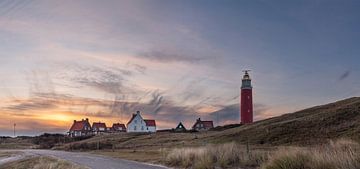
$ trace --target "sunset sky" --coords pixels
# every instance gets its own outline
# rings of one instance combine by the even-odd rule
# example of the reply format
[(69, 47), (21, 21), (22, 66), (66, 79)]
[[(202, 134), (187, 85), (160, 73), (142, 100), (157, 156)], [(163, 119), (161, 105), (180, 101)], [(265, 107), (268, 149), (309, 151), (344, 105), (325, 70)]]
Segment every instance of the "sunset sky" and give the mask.
[(239, 122), (239, 93), (243, 69), (251, 69), (250, 74), (253, 80), (255, 120), (267, 118), (313, 106), (360, 95), (360, 1), (306, 0), (297, 1), (237, 0), (218, 1), (214, 0), (127, 0), (100, 1), (96, 0), (59, 1), (23, 0), (0, 0), (0, 116), (0, 135), (12, 135), (14, 123), (17, 123), (17, 135), (36, 135), (45, 132), (66, 132), (74, 120), (89, 118), (91, 122), (103, 121), (110, 125), (114, 122), (126, 123), (136, 110), (140, 110), (145, 118), (155, 119), (159, 129), (174, 128), (181, 120), (189, 129), (198, 117), (214, 121), (215, 125), (220, 125)]

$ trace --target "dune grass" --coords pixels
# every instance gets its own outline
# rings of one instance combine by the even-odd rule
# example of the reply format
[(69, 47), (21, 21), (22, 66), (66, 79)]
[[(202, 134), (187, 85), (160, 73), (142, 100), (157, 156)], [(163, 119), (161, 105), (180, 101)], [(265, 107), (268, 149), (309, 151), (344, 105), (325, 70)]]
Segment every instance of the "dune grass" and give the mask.
[(172, 167), (200, 169), (225, 168), (249, 168), (272, 169), (360, 169), (360, 145), (355, 141), (341, 139), (336, 141), (330, 141), (329, 143), (310, 147), (295, 147), (291, 146), (287, 147), (281, 147), (274, 151), (256, 150), (247, 150), (245, 146), (234, 143), (230, 143), (219, 145), (210, 145), (199, 147), (176, 148), (169, 152), (166, 157), (165, 164)]
[(0, 169), (88, 169), (85, 167), (73, 164), (64, 160), (53, 158), (41, 156), (37, 157), (28, 158), (11, 162), (5, 164), (0, 166)]
[(281, 149), (274, 153), (267, 163), (263, 165), (262, 169), (360, 169), (360, 147), (358, 143), (348, 140), (339, 140), (334, 142), (332, 141), (328, 144), (318, 146), (309, 148), (297, 148), (293, 147), (291, 148)]
[(218, 168), (241, 167), (250, 167), (255, 168), (260, 166), (260, 164), (267, 160), (268, 156), (267, 152), (258, 150), (256, 151), (248, 151), (240, 145), (235, 143), (226, 143), (228, 144), (216, 145), (209, 145), (202, 147), (198, 147), (180, 148), (174, 149), (167, 155), (165, 163), (170, 166), (175, 167), (187, 168), (202, 169)]

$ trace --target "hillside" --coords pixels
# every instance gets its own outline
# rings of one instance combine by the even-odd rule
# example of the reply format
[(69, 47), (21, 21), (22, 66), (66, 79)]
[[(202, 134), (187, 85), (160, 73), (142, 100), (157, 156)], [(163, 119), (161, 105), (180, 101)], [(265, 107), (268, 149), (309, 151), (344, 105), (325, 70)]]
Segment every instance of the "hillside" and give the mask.
[(252, 144), (288, 145), (293, 144), (311, 144), (323, 142), (329, 139), (333, 139), (345, 137), (360, 140), (360, 97), (355, 97), (324, 105), (317, 106), (292, 113), (260, 121), (247, 125), (243, 125), (239, 127), (227, 130), (221, 133), (210, 134), (215, 142), (237, 141), (243, 143), (248, 142)]
[(296, 112), (256, 122), (252, 124), (243, 125), (228, 129), (194, 133), (181, 133), (161, 132), (153, 134), (130, 134), (124, 133), (122, 134), (97, 136), (89, 139), (56, 147), (58, 149), (88, 150), (105, 149), (140, 149), (144, 147), (153, 149), (175, 147), (203, 145), (207, 143), (220, 143), (236, 141), (242, 143), (247, 143), (259, 145), (290, 145), (294, 144), (299, 145), (325, 142), (329, 139), (333, 139), (345, 137), (360, 140), (360, 98), (356, 97), (324, 105), (313, 107)]

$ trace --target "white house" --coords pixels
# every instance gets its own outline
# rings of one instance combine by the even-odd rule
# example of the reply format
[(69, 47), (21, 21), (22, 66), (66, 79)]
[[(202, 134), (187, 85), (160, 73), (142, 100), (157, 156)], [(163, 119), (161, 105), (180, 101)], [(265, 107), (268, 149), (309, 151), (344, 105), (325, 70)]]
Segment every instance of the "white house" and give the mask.
[(140, 116), (140, 111), (137, 111), (137, 113), (132, 115), (132, 117), (128, 123), (127, 124), (127, 132), (156, 132), (156, 124), (155, 120), (153, 120), (143, 119), (141, 115)]

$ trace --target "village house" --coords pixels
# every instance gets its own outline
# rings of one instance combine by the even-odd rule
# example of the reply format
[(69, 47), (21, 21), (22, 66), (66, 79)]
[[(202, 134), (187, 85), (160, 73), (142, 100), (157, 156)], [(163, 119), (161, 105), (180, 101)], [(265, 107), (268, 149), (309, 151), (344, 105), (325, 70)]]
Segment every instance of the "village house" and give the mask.
[(181, 121), (174, 130), (176, 132), (184, 132), (188, 130), (185, 128), (185, 127), (182, 123)]
[(141, 115), (140, 116), (140, 111), (137, 111), (137, 113), (132, 115), (132, 117), (128, 123), (127, 124), (127, 132), (156, 132), (156, 124), (155, 120), (153, 120), (143, 119)]
[(214, 127), (213, 125), (213, 121), (203, 121), (199, 118), (198, 118), (192, 128), (193, 130), (198, 131), (206, 131)]
[(126, 128), (124, 124), (116, 123), (114, 123), (111, 128), (111, 131), (114, 132), (126, 132)]
[(75, 119), (68, 133), (70, 137), (76, 137), (83, 136), (92, 135), (92, 129), (90, 124), (88, 118), (84, 119), (86, 120), (82, 119), (81, 121), (76, 121)]
[(94, 122), (92, 126), (92, 130), (94, 134), (100, 134), (106, 132), (107, 130), (106, 124), (101, 122)]

